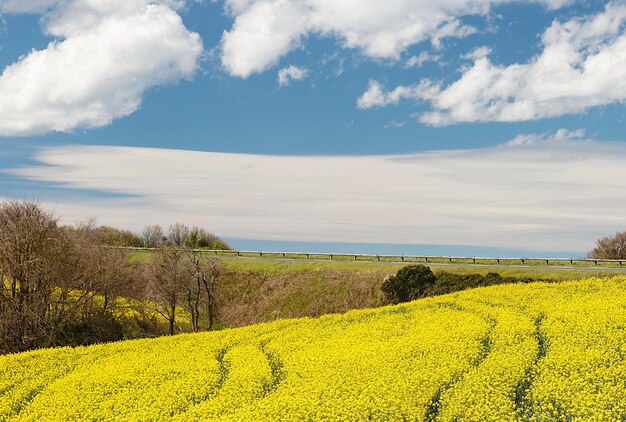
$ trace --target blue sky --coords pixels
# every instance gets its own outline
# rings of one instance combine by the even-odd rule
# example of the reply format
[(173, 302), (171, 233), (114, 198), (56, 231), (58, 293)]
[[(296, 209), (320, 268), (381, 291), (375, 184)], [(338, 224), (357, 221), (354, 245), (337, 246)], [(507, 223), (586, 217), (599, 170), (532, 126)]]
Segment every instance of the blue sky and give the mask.
[[(395, 0), (388, 2), (266, 0), (184, 1), (0, 0), (0, 193), (0, 197), (37, 198), (68, 222), (94, 215), (102, 222), (140, 231), (143, 224), (181, 221), (205, 226), (229, 239), (237, 247), (257, 249), (318, 249), (476, 255), (580, 255), (592, 247), (596, 238), (626, 227), (622, 199), (626, 184), (620, 177), (626, 155), (623, 150), (626, 88), (626, 6), (625, 2), (511, 1), (432, 2)], [(224, 162), (231, 163), (228, 183), (215, 171)], [(386, 172), (380, 175), (368, 173), (368, 167)], [(608, 184), (599, 172), (614, 176)]]

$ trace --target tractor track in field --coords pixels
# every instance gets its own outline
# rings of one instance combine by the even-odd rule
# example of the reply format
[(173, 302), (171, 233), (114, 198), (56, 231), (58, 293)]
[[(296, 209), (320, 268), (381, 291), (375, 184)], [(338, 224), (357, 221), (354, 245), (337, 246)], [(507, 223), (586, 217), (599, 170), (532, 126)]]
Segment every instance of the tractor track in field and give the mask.
[(538, 375), (538, 366), (546, 355), (548, 350), (547, 340), (542, 330), (542, 325), (546, 315), (541, 312), (535, 320), (535, 336), (537, 341), (538, 347), (537, 353), (531, 365), (526, 370), (524, 377), (519, 381), (515, 391), (515, 403), (518, 419), (523, 421), (530, 420), (534, 414), (534, 403), (530, 395), (531, 386)]
[(265, 384), (263, 388), (262, 398), (264, 398), (271, 393), (277, 389), (282, 382), (286, 379), (287, 375), (284, 369), (284, 363), (279, 357), (267, 350), (267, 342), (259, 345), (259, 348), (266, 357), (271, 370), (272, 379), (270, 383)]
[(442, 405), (441, 400), (443, 395), (455, 385), (462, 380), (465, 375), (473, 368), (478, 367), (488, 356), (491, 350), (492, 342), (491, 335), (497, 324), (497, 320), (488, 315), (485, 315), (465, 308), (454, 302), (443, 302), (439, 306), (446, 306), (453, 309), (477, 315), (482, 318), (490, 324), (490, 326), (484, 337), (479, 340), (481, 347), (478, 355), (470, 364), (467, 368), (453, 375), (449, 381), (442, 383), (432, 397), (426, 408), (426, 412), (424, 418), (425, 422), (432, 422), (437, 420)]

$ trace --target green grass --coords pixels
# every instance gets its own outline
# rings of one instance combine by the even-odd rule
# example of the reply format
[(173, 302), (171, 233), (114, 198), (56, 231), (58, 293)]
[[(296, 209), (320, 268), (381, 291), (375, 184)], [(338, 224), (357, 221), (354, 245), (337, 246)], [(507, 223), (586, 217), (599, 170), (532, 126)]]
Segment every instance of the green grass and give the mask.
[(153, 252), (149, 251), (134, 250), (129, 252), (129, 258), (131, 262), (136, 263), (148, 263), (151, 261)]
[[(333, 261), (305, 262), (281, 260), (277, 261), (272, 260), (221, 258), (227, 267), (234, 271), (263, 273), (272, 276), (283, 275), (296, 272), (331, 270), (347, 272), (368, 272), (373, 271), (393, 274), (403, 267), (410, 264), (361, 262), (347, 261)], [(431, 268), (435, 274), (442, 271), (460, 274), (486, 274), (490, 272), (496, 272), (505, 277), (511, 277), (560, 280), (573, 280), (596, 276), (600, 277), (616, 274), (611, 270), (597, 271), (591, 269), (567, 270), (547, 267), (523, 268), (509, 267), (511, 268), (480, 266), (470, 267), (431, 264)]]

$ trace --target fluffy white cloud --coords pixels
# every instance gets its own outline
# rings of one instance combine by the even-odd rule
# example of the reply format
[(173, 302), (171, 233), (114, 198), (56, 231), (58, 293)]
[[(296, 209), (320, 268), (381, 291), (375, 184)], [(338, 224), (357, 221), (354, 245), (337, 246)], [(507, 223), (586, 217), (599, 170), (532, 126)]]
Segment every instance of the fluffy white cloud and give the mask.
[(418, 84), (409, 86), (399, 86), (391, 91), (385, 92), (381, 84), (376, 81), (370, 81), (368, 88), (357, 101), (357, 108), (366, 109), (374, 107), (383, 107), (392, 104), (396, 104), (405, 99), (434, 99), (439, 93), (439, 88), (429, 80), (424, 80)]
[(466, 25), (462, 25), (458, 19), (455, 19), (438, 28), (431, 37), (432, 46), (436, 49), (440, 49), (443, 47), (442, 40), (446, 38), (464, 38), (477, 32), (476, 28)]
[(302, 80), (309, 76), (310, 72), (308, 69), (298, 67), (291, 65), (290, 66), (280, 69), (278, 73), (278, 80), (279, 86), (286, 86), (290, 84), (294, 80)]
[(422, 123), (438, 126), (462, 122), (491, 121), (523, 121), (583, 112), (589, 108), (626, 100), (626, 3), (618, 2), (607, 5), (603, 12), (584, 18), (573, 18), (565, 22), (555, 21), (542, 36), (543, 51), (528, 63), (503, 66), (492, 63), (488, 57), (489, 50), (479, 49), (467, 56), (475, 61), (464, 70), (461, 78), (447, 86), (425, 81), (409, 86), (400, 86), (388, 92), (384, 91), (377, 82), (373, 82), (356, 104), (363, 108), (381, 106), (397, 103), (402, 97), (429, 102), (433, 108), (418, 118)]
[[(163, 4), (152, 4), (147, 0), (113, 0), (106, 2), (91, 0), (73, 0), (60, 3), (42, 16), (44, 31), (58, 38), (45, 49), (31, 52), (4, 70), (0, 78), (0, 136), (16, 136), (103, 126), (138, 109), (145, 91), (153, 87), (192, 77), (203, 50), (200, 36), (188, 31), (177, 13)], [(178, 2), (168, 2), (173, 8)]]
[(539, 143), (544, 143), (546, 139), (554, 141), (583, 140), (587, 132), (583, 129), (579, 129), (572, 131), (565, 129), (558, 129), (553, 135), (545, 134), (541, 135), (531, 134), (526, 134), (520, 135), (505, 143), (504, 146), (509, 147), (529, 146), (538, 144)]
[(418, 56), (412, 56), (404, 63), (404, 68), (410, 68), (415, 67), (419, 68), (428, 62), (438, 62), (442, 59), (442, 55), (434, 55), (426, 51), (422, 51)]
[(467, 53), (462, 55), (461, 58), (466, 59), (477, 60), (482, 59), (490, 55), (492, 51), (493, 50), (489, 47), (485, 46), (480, 46), (482, 47), (478, 47)]
[(294, 157), (235, 154), (124, 147), (69, 146), (45, 149), (35, 157), (43, 165), (16, 169), (10, 172), (19, 177), (50, 183), (61, 188), (86, 189), (125, 195), (121, 198), (78, 200), (66, 199), (61, 203), (47, 202), (70, 223), (87, 216), (98, 216), (100, 222), (138, 230), (148, 223), (166, 224), (179, 220), (208, 226), (223, 236), (254, 239), (347, 242), (451, 244), (502, 247), (542, 251), (589, 250), (598, 236), (626, 227), (626, 147), (622, 144), (585, 141), (581, 132), (560, 131), (555, 134), (518, 137), (516, 142), (486, 149), (426, 152), (402, 156)]
[[(516, 0), (444, 0), (438, 1), (418, 0), (226, 0), (226, 10), (235, 20), (231, 29), (222, 35), (222, 64), (231, 75), (245, 77), (265, 70), (276, 63), (281, 57), (299, 46), (303, 38), (310, 34), (336, 37), (344, 47), (358, 49), (371, 58), (397, 60), (406, 48), (422, 41), (430, 39), (435, 47), (440, 47), (442, 38), (467, 36), (476, 30), (460, 23), (458, 16), (486, 14), (491, 6)], [(560, 7), (572, 0), (533, 0), (552, 8)]]

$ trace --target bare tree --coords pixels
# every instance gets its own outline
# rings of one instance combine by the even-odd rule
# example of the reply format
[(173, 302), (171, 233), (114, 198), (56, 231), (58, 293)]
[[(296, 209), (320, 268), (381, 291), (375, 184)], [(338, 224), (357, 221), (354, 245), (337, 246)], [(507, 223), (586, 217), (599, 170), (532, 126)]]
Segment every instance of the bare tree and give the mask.
[(179, 223), (175, 223), (169, 226), (167, 239), (173, 244), (181, 247), (186, 245), (190, 234), (190, 230), (185, 224)]
[(143, 239), (145, 247), (156, 247), (164, 241), (165, 237), (162, 227), (158, 225), (149, 225), (143, 228)]
[(201, 281), (205, 290), (208, 322), (208, 331), (212, 330), (216, 321), (217, 321), (219, 309), (217, 298), (218, 278), (222, 271), (221, 261), (219, 259), (205, 256), (203, 264), (201, 267), (203, 276)]
[(56, 219), (34, 202), (7, 201), (0, 204), (0, 280), (4, 280), (0, 285), (0, 349), (7, 351), (17, 351), (55, 344), (62, 323), (81, 303), (83, 287), (82, 266), (70, 237), (58, 227)]
[(626, 259), (626, 231), (621, 232), (617, 231), (613, 236), (609, 236), (598, 239), (596, 243), (596, 247), (589, 253), (590, 258), (607, 259)]
[(183, 251), (179, 248), (167, 245), (160, 245), (155, 255), (151, 270), (151, 284), (149, 293), (157, 311), (168, 320), (169, 334), (172, 335), (175, 333), (176, 321), (176, 313), (180, 300), (181, 288), (184, 284), (185, 279), (188, 275), (187, 271), (184, 267), (184, 258)]
[(212, 330), (217, 319), (218, 315), (218, 305), (216, 297), (217, 286), (217, 282), (221, 269), (221, 265), (219, 259), (206, 256), (191, 249), (186, 250), (187, 255), (188, 269), (191, 277), (187, 280), (186, 289), (188, 301), (188, 309), (190, 313), (192, 322), (192, 329), (199, 332), (200, 301), (204, 300), (206, 307), (208, 323), (208, 330)]
[(190, 315), (191, 325), (192, 331), (198, 332), (199, 330), (200, 304), (203, 291), (203, 286), (202, 281), (203, 275), (200, 260), (198, 254), (192, 249), (187, 249), (186, 252), (188, 277), (185, 278), (184, 283), (184, 288), (186, 300), (186, 308)]

